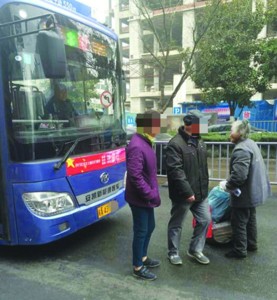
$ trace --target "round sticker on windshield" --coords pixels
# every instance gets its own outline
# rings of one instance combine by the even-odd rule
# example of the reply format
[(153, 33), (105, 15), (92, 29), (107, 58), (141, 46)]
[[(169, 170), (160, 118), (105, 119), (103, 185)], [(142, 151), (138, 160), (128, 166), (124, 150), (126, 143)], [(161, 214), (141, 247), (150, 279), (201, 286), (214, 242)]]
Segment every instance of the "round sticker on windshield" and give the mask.
[(108, 107), (113, 103), (113, 101), (111, 93), (109, 91), (105, 91), (101, 94), (100, 98), (101, 104), (105, 107), (107, 108)]

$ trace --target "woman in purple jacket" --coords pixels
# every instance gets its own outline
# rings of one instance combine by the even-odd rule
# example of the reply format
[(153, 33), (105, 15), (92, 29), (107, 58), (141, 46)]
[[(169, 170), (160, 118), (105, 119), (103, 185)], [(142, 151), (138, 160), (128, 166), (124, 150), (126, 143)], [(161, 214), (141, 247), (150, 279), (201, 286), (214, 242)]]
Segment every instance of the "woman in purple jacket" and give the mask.
[(126, 150), (127, 174), (125, 198), (131, 208), (133, 220), (133, 242), (132, 246), (133, 254), (133, 275), (144, 280), (154, 280), (158, 277), (147, 269), (160, 266), (160, 260), (151, 259), (147, 255), (147, 251), (151, 235), (155, 227), (154, 208), (160, 205), (160, 199), (158, 187), (156, 157), (155, 153), (152, 148), (152, 143), (156, 134), (160, 132), (160, 114), (155, 111), (149, 111), (143, 114), (138, 114), (136, 119), (137, 127), (137, 133), (133, 135), (129, 144)]

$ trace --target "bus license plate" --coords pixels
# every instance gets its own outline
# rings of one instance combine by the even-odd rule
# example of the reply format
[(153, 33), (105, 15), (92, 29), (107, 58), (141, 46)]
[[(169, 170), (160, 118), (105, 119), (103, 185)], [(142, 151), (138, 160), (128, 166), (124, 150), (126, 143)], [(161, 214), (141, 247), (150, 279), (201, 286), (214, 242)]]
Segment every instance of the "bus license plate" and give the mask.
[(111, 213), (111, 205), (112, 204), (109, 203), (105, 204), (97, 208), (98, 218), (101, 218)]

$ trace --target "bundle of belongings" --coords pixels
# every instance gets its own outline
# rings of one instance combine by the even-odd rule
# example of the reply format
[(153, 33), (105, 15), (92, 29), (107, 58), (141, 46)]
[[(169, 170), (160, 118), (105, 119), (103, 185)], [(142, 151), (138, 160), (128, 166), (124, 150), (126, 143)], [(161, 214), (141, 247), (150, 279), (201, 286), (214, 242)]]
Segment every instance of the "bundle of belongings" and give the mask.
[(231, 209), (229, 205), (230, 201), (230, 193), (225, 191), (222, 187), (225, 184), (222, 181), (218, 186), (214, 187), (210, 192), (208, 196), (208, 200), (211, 211), (212, 219), (212, 225), (211, 223), (212, 231), (212, 239), (216, 242), (223, 244), (231, 241), (232, 231), (230, 223)]

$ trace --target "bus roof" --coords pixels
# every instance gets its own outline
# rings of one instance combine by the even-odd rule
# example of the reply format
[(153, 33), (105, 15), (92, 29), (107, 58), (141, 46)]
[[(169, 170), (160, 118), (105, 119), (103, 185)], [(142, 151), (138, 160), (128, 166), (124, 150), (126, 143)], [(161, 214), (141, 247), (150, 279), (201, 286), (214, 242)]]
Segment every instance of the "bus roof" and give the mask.
[(69, 17), (84, 24), (94, 28), (98, 30), (107, 35), (117, 41), (117, 36), (112, 29), (109, 28), (95, 19), (91, 17), (91, 8), (88, 6), (75, 0), (1, 0), (0, 8), (5, 5), (15, 3), (30, 4), (39, 7), (44, 8), (49, 10)]
[(78, 13), (86, 17), (91, 17), (91, 7), (88, 6), (82, 3), (75, 0), (43, 0), (43, 1), (52, 3), (53, 4), (64, 8), (68, 10), (73, 12)]

